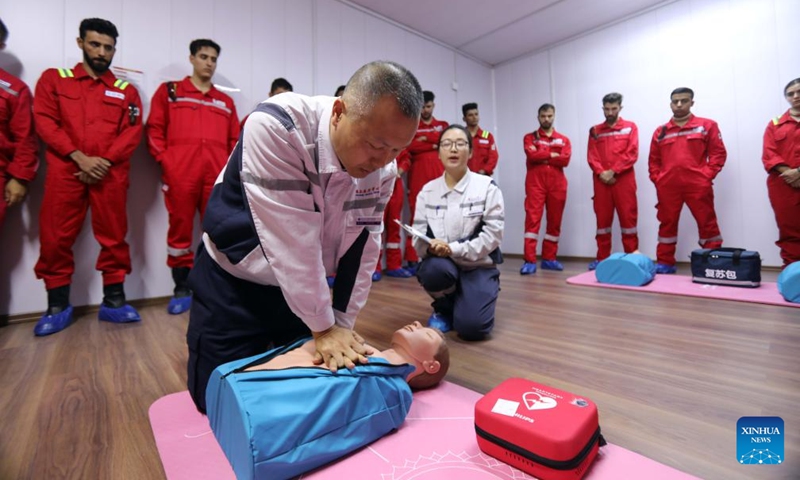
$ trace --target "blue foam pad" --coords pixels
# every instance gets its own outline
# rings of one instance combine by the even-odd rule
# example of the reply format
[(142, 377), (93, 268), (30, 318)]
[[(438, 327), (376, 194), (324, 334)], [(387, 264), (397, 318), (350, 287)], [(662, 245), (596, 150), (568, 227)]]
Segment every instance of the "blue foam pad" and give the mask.
[(637, 254), (613, 253), (607, 258), (600, 262), (595, 271), (596, 280), (601, 283), (631, 286), (644, 286), (651, 282), (655, 276), (656, 267), (653, 261), (645, 255)]
[(787, 266), (780, 274), (777, 281), (777, 287), (784, 299), (792, 303), (800, 303), (800, 260)]

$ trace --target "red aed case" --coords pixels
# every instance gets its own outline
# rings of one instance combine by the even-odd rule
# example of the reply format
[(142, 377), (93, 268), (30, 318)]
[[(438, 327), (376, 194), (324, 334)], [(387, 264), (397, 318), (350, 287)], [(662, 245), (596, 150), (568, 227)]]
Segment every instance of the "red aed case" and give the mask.
[(599, 447), (606, 444), (600, 432), (597, 407), (591, 400), (525, 379), (511, 377), (483, 396), (475, 405), (475, 427), (479, 448), (485, 453), (518, 469), (544, 480), (582, 479), (597, 454)]

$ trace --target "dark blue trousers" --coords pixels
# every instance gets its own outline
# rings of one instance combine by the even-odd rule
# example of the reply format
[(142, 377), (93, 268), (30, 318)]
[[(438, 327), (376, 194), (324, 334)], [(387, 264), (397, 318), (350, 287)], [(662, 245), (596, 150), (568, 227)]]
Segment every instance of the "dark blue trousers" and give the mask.
[(310, 330), (290, 309), (279, 287), (261, 285), (237, 278), (227, 273), (211, 259), (201, 244), (188, 280), (193, 293), (187, 337), (189, 354), (188, 367), (188, 389), (199, 411), (205, 413), (206, 405), (205, 392), (209, 377), (215, 368), (225, 363), (265, 352), (272, 348), (288, 344), (300, 337), (310, 335)]
[(477, 268), (469, 270), (462, 269), (449, 258), (435, 257), (427, 257), (421, 263), (417, 273), (418, 281), (433, 299), (432, 305), (435, 311), (453, 319), (453, 327), (462, 338), (470, 340), (482, 339), (493, 329), (495, 314), (495, 308), (499, 291), (499, 272), (497, 268)]

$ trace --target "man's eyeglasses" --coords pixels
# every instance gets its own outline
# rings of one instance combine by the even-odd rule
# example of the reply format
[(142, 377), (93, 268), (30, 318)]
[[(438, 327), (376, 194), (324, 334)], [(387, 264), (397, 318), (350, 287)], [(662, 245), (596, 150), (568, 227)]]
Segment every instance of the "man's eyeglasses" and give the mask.
[(439, 146), (443, 149), (450, 150), (455, 144), (456, 150), (462, 150), (468, 148), (469, 144), (466, 140), (462, 140), (454, 141), (447, 140), (440, 142)]

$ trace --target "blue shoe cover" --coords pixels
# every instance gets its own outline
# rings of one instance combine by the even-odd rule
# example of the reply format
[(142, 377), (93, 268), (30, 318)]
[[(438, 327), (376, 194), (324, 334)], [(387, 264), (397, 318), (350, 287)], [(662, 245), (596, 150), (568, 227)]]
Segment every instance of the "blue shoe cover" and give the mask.
[(115, 323), (122, 323), (137, 322), (141, 320), (141, 319), (136, 309), (127, 303), (121, 307), (117, 308), (108, 307), (102, 304), (98, 313), (99, 320)]
[(399, 268), (392, 270), (385, 270), (383, 273), (384, 275), (395, 278), (409, 278), (415, 275), (404, 268)]
[(44, 336), (59, 332), (69, 326), (73, 320), (73, 307), (69, 304), (66, 309), (58, 313), (51, 315), (43, 315), (34, 328), (34, 334), (37, 336)]
[(546, 270), (563, 271), (563, 265), (559, 261), (555, 260), (543, 260), (541, 263), (541, 269)]
[(407, 266), (405, 268), (412, 276), (417, 274), (416, 273), (416, 272), (419, 267), (419, 262), (408, 262)]
[(168, 313), (172, 315), (177, 315), (185, 312), (190, 309), (192, 300), (192, 296), (183, 296), (181, 297), (172, 297), (169, 302), (168, 309)]
[(662, 264), (658, 263), (656, 266), (656, 273), (659, 274), (675, 274), (677, 270), (675, 266), (674, 265), (670, 265)]
[(372, 281), (375, 282), (380, 281), (382, 277), (382, 275), (380, 271), (374, 271), (372, 275)]
[(525, 262), (522, 266), (520, 270), (520, 274), (523, 275), (528, 275), (536, 273), (537, 267), (538, 266), (534, 263)]
[(593, 260), (593, 261), (589, 263), (588, 268), (589, 271), (593, 271), (596, 270), (597, 267), (600, 262), (600, 260)]
[(428, 318), (428, 326), (439, 330), (443, 333), (449, 332), (452, 328), (452, 319), (448, 318), (444, 315), (435, 312)]
[(333, 288), (335, 280), (335, 276), (328, 276), (330, 277), (326, 277), (326, 280), (329, 288)]

